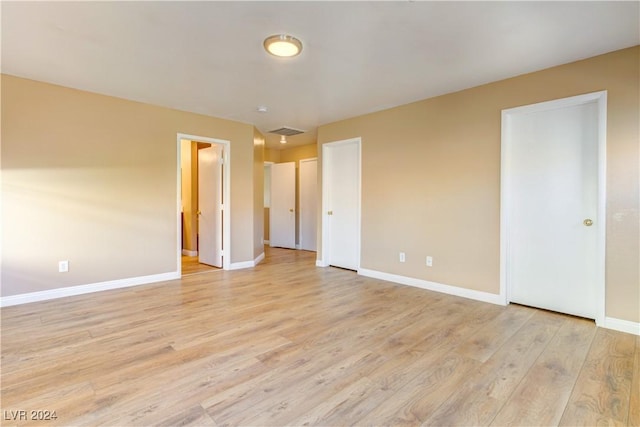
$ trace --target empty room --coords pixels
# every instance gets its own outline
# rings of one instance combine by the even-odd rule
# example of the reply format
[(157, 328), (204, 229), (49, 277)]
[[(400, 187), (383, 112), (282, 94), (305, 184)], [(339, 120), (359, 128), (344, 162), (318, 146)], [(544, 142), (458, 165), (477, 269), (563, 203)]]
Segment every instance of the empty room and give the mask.
[(0, 232), (0, 425), (139, 426), (161, 425), (220, 426), (463, 426), (640, 425), (640, 1), (504, 2), (357, 1), (223, 2), (212, 1), (30, 2), (1, 1)]

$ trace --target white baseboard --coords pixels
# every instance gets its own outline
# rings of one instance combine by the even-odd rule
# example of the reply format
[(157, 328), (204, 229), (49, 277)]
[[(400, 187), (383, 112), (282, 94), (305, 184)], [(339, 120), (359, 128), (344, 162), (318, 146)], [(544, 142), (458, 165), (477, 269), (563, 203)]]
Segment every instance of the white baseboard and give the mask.
[(181, 275), (177, 272), (166, 273), (123, 279), (102, 282), (54, 289), (43, 291), (8, 296), (0, 298), (0, 307), (5, 307), (22, 304), (84, 294), (134, 286), (170, 280), (179, 279)]
[(242, 262), (239, 262), (231, 263), (229, 267), (229, 270), (236, 270), (241, 269), (250, 268), (255, 266), (254, 261), (246, 261)]
[[(490, 303), (498, 305), (504, 305), (503, 298), (498, 294), (494, 294), (447, 285), (393, 274), (366, 269), (359, 269), (358, 274), (369, 277), (430, 290), (443, 293), (462, 297)], [(640, 323), (609, 317), (605, 317), (603, 328), (610, 329), (631, 334), (640, 336)], [(320, 267), (326, 266), (319, 259), (315, 264)]]
[(366, 269), (358, 269), (358, 274), (364, 276), (420, 288), (447, 294), (499, 305), (504, 305), (503, 298), (498, 294), (493, 294), (449, 285), (403, 276)]
[(601, 325), (605, 328), (627, 333), (636, 335), (640, 336), (640, 323), (609, 317), (605, 317), (604, 325)]
[(198, 255), (198, 251), (193, 251), (185, 249), (182, 249), (182, 255), (187, 256), (192, 256), (190, 257), (196, 256)]
[(300, 250), (301, 250), (301, 246), (300, 244), (296, 244), (295, 247), (295, 249)]
[(316, 266), (319, 267), (328, 267), (329, 265), (329, 264), (324, 262), (324, 260), (316, 260)]
[(258, 264), (263, 260), (264, 260), (265, 256), (264, 252), (254, 259), (255, 260), (249, 261), (231, 263), (229, 267), (229, 270), (235, 270), (254, 267)]

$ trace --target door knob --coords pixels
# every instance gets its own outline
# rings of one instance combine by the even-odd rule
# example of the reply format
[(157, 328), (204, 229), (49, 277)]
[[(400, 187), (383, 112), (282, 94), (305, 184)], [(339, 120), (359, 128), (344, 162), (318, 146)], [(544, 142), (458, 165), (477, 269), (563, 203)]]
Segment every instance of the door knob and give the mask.
[(197, 215), (201, 215), (202, 213), (199, 209), (197, 212)]
[(289, 212), (294, 212), (294, 209), (289, 209)]
[(327, 215), (333, 215), (333, 211), (329, 211), (328, 210)]
[(586, 218), (583, 222), (583, 224), (588, 227), (591, 226), (592, 226), (593, 222), (592, 220), (587, 218), (587, 220)]

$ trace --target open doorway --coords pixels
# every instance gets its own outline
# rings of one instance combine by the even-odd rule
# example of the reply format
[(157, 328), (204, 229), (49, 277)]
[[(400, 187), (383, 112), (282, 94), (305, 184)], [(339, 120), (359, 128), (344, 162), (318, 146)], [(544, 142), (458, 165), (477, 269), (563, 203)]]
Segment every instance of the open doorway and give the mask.
[(224, 255), (230, 253), (230, 243), (229, 222), (226, 218), (230, 217), (229, 204), (229, 141), (190, 135), (178, 134), (179, 170), (178, 215), (178, 263), (182, 275), (201, 273), (229, 268), (230, 260)]
[[(317, 155), (317, 144), (313, 143), (279, 150), (265, 149), (264, 176), (264, 235), (263, 240), (265, 245), (306, 250), (311, 251), (317, 251), (318, 192)], [(278, 230), (273, 229), (273, 224), (281, 226), (285, 239), (278, 236)], [(278, 201), (281, 205), (278, 213)], [(295, 165), (293, 172), (291, 165)], [(287, 172), (284, 176), (281, 172)]]

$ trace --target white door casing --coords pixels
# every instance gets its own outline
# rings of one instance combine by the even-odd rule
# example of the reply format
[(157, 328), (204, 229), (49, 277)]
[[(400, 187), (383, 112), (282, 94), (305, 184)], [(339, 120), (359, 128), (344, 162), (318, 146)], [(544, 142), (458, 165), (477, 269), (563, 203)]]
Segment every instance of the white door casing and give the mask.
[(354, 270), (358, 270), (360, 266), (360, 233), (361, 209), (360, 205), (361, 183), (361, 138), (352, 139), (324, 144), (322, 148), (322, 231), (322, 260), (318, 261), (318, 265), (325, 266), (330, 265)]
[(223, 262), (222, 266), (225, 270), (230, 269), (231, 263), (231, 257), (226, 254), (231, 254), (231, 217), (232, 207), (230, 202), (231, 166), (231, 152), (230, 141), (214, 138), (202, 136), (181, 133), (177, 133), (177, 156), (176, 173), (177, 179), (176, 196), (176, 251), (177, 271), (181, 274), (181, 267), (182, 247), (181, 236), (182, 224), (181, 213), (182, 209), (181, 192), (181, 140), (188, 140), (213, 144), (216, 144), (222, 147), (224, 165), (222, 175), (222, 186), (223, 214), (222, 231), (223, 249), (222, 253), (223, 257)]
[(299, 178), (300, 210), (299, 215), (300, 221), (299, 225), (300, 247), (302, 250), (317, 251), (317, 158), (300, 160), (299, 173)]
[(209, 148), (198, 149), (198, 231), (199, 235), (198, 244), (198, 252), (199, 262), (205, 264), (222, 268), (222, 248), (223, 238), (222, 234), (223, 208), (222, 198), (223, 194), (223, 147), (217, 144), (212, 144)]
[(515, 302), (594, 319), (599, 325), (604, 322), (605, 180), (606, 128), (606, 91), (503, 110), (501, 217), (501, 292), (505, 297), (505, 302)]
[(269, 216), (270, 222), (269, 238), (270, 246), (295, 249), (295, 162), (289, 162), (285, 163), (277, 163), (271, 165), (271, 204)]

